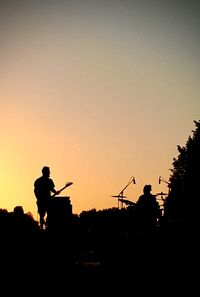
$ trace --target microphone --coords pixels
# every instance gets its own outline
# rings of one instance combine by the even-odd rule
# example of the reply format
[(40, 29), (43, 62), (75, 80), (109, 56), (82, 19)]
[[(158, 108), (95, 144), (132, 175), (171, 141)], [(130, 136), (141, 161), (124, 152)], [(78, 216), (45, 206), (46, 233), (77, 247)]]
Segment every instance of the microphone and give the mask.
[(161, 176), (159, 176), (159, 185), (161, 182)]

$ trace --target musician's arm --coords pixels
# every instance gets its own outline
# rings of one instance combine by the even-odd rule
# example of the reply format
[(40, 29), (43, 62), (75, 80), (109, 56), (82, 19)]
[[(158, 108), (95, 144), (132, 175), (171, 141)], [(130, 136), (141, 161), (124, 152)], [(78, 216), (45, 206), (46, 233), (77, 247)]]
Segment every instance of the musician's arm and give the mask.
[(51, 191), (56, 195), (60, 194), (60, 193), (59, 189), (58, 191), (54, 188), (52, 188)]

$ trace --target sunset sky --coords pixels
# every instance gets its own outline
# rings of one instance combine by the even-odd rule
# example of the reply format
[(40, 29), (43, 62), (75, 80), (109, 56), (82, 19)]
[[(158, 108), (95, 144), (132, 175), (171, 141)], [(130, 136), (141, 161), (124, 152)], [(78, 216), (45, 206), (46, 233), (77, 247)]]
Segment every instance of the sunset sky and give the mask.
[(74, 214), (94, 208), (98, 210), (117, 206), (117, 200), (111, 196), (119, 193), (134, 175), (137, 184), (130, 184), (124, 192), (129, 200), (136, 201), (145, 184), (152, 184), (154, 194), (168, 191), (166, 183), (158, 183), (159, 175), (168, 181), (173, 160), (178, 154), (177, 145), (184, 146), (194, 127), (193, 120), (200, 120), (200, 6), (199, 1), (129, 1), (125, 0), (57, 1), (16, 1), (0, 1), (0, 129), (1, 133), (0, 158), (0, 207), (12, 211), (16, 205), (21, 205), (37, 219), (37, 211), (33, 188), (34, 180), (41, 175), (41, 170), (44, 165), (50, 166), (51, 174), (57, 189), (61, 188), (70, 180), (74, 184), (63, 191), (61, 196), (70, 196)]

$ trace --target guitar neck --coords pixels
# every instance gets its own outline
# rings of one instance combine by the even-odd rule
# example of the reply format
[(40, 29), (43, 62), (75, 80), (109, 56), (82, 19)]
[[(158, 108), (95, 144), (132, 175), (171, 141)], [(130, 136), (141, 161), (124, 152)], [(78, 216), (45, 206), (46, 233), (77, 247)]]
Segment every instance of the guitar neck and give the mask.
[[(58, 192), (64, 191), (63, 190), (73, 184), (71, 183), (73, 182), (71, 182), (67, 183), (63, 188), (61, 188)], [(55, 193), (50, 197), (55, 197), (56, 195), (56, 193)]]
[(59, 192), (63, 191), (67, 186), (68, 185), (65, 186), (59, 190)]

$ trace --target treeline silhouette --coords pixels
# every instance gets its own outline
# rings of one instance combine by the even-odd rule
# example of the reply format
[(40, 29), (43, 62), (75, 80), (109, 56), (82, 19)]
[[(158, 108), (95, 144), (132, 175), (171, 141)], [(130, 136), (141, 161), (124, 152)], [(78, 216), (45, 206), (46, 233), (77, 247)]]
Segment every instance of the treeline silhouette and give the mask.
[(152, 229), (147, 231), (142, 229), (138, 219), (137, 204), (121, 208), (110, 208), (102, 210), (91, 209), (87, 211), (83, 211), (78, 215), (73, 213), (70, 199), (63, 197), (54, 198), (54, 206), (47, 222), (46, 229), (42, 230), (37, 222), (30, 213), (24, 213), (23, 206), (16, 206), (13, 211), (9, 212), (5, 209), (0, 209), (0, 253), (1, 261), (0, 290), (5, 290), (6, 295), (19, 293), (64, 296), (88, 293), (116, 294), (122, 292), (125, 296), (131, 293), (140, 296), (145, 293), (157, 295), (167, 294), (179, 296), (189, 291), (191, 296), (196, 290), (196, 283), (195, 266), (198, 262), (198, 244), (199, 240), (198, 219), (198, 201), (199, 197), (198, 188), (200, 161), (200, 122), (195, 122), (196, 128), (183, 149), (178, 146), (179, 156), (173, 162), (173, 167), (169, 181), (169, 193), (164, 202), (164, 211)]

